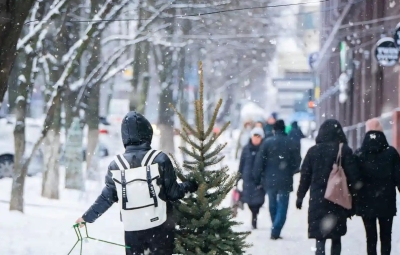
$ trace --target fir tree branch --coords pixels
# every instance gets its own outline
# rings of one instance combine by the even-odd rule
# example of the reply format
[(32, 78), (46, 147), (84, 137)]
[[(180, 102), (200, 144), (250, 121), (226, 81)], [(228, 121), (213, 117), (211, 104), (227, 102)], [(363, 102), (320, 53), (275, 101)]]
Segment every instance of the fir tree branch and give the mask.
[(227, 143), (223, 143), (225, 144), (220, 144), (211, 152), (207, 154), (205, 154), (204, 159), (206, 162), (211, 158), (215, 157), (217, 155), (226, 147)]
[(222, 99), (219, 99), (219, 100), (214, 110), (214, 112), (212, 116), (212, 118), (207, 131), (206, 132), (205, 137), (209, 137), (212, 132), (215, 125), (215, 122), (218, 115), (219, 110), (222, 104)]
[(185, 128), (191, 132), (194, 136), (198, 138), (199, 136), (199, 135), (190, 125), (185, 119), (183, 115), (175, 108), (173, 104), (169, 104), (169, 105), (174, 111), (177, 114), (181, 124), (181, 126)]
[(207, 142), (204, 146), (204, 147), (203, 151), (204, 150), (208, 151), (211, 147), (216, 141), (225, 130), (226, 132), (226, 130), (230, 124), (230, 122), (227, 122), (221, 129), (221, 131), (217, 134), (213, 134), (213, 135)]
[[(191, 140), (187, 132), (180, 132), (180, 136), (185, 142), (189, 144), (196, 149), (200, 151), (201, 149), (201, 147), (195, 142)], [(184, 128), (183, 130), (185, 131), (186, 129)]]
[(183, 171), (181, 167), (179, 165), (174, 155), (170, 154), (168, 155), (170, 156), (175, 167), (175, 170), (178, 178), (183, 182), (187, 181), (183, 173)]
[(207, 167), (215, 165), (221, 162), (225, 157), (226, 156), (215, 156), (215, 157), (209, 160), (205, 163), (205, 167)]
[(180, 150), (186, 154), (190, 156), (196, 160), (199, 161), (201, 160), (201, 156), (197, 154), (194, 152), (189, 151), (187, 148), (183, 147), (179, 147)]

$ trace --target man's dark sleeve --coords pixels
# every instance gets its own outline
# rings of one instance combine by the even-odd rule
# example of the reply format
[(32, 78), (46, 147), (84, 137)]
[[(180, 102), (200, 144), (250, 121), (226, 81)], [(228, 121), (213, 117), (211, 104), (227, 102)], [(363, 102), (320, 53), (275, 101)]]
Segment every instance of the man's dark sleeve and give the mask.
[(265, 163), (267, 159), (267, 152), (268, 148), (267, 141), (263, 141), (263, 142), (256, 156), (254, 164), (253, 175), (254, 180), (256, 185), (260, 185), (261, 183), (262, 175), (265, 168)]
[(177, 178), (174, 167), (173, 166), (169, 158), (165, 155), (161, 155), (161, 157), (165, 157), (165, 158), (162, 163), (158, 163), (160, 168), (161, 167), (162, 167), (163, 173), (163, 177), (165, 193), (167, 200), (171, 201), (175, 201), (183, 198), (188, 190), (189, 183), (188, 182), (180, 183), (177, 182)]
[(101, 193), (91, 207), (86, 211), (82, 217), (83, 218), (85, 222), (92, 223), (110, 208), (113, 204), (114, 203), (118, 201), (118, 198), (116, 189), (114, 181), (112, 179), (111, 167), (110, 169), (112, 162), (108, 168), (107, 176), (106, 174), (105, 179), (105, 186), (102, 191)]

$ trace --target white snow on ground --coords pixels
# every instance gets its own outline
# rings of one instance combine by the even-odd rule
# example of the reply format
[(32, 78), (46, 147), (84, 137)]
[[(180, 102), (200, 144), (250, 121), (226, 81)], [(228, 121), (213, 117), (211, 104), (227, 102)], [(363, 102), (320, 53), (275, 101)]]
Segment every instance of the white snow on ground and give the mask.
[[(72, 227), (75, 221), (88, 207), (95, 199), (102, 188), (102, 183), (87, 182), (86, 191), (84, 195), (79, 192), (63, 189), (63, 182), (61, 186), (60, 200), (50, 200), (40, 197), (41, 177), (33, 177), (26, 180), (25, 195), (25, 213), (8, 212), (8, 202), (11, 189), (11, 179), (0, 179), (0, 255), (61, 255), (66, 254), (76, 241), (76, 237)], [(307, 240), (307, 203), (305, 202), (301, 211), (296, 210), (294, 204), (296, 194), (292, 192), (288, 215), (288, 219), (282, 233), (284, 240), (274, 241), (269, 240), (271, 226), (267, 202), (261, 210), (259, 217), (259, 229), (252, 232), (247, 241), (254, 245), (248, 250), (248, 254), (259, 255), (313, 255), (314, 240)], [(118, 207), (115, 205), (94, 223), (88, 225), (89, 234), (94, 237), (123, 244), (123, 227), (120, 221)], [(343, 239), (343, 255), (365, 255), (365, 235), (360, 217), (354, 217), (348, 224), (348, 233)], [(83, 255), (113, 255), (124, 254), (124, 248), (93, 241), (83, 242)], [(246, 231), (251, 229), (250, 219), (251, 215), (249, 209), (239, 211), (237, 220), (245, 223), (237, 229)], [(393, 255), (400, 254), (400, 230), (394, 227), (393, 234)], [(232, 159), (230, 153), (225, 161), (231, 168), (232, 172), (237, 170), (238, 162)], [(102, 160), (101, 165), (105, 171), (110, 158)], [(305, 140), (303, 154), (313, 142)], [(295, 189), (297, 189), (299, 178), (298, 174), (295, 178)], [(230, 206), (230, 196), (224, 202), (225, 206)], [(78, 246), (72, 254), (80, 254)], [(394, 226), (399, 226), (399, 221), (396, 217)]]

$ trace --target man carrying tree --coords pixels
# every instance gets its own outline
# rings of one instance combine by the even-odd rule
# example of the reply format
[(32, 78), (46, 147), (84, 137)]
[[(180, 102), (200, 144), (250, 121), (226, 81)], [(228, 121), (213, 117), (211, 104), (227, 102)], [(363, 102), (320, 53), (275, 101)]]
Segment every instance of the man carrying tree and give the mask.
[(269, 207), (272, 224), (271, 239), (276, 240), (281, 239), (281, 231), (285, 223), (289, 201), (289, 195), (293, 190), (293, 176), (299, 168), (301, 161), (301, 157), (300, 152), (297, 148), (296, 144), (289, 138), (285, 132), (285, 124), (283, 120), (277, 120), (273, 127), (274, 136), (264, 140), (256, 156), (253, 175), (257, 186), (261, 184), (268, 195), (269, 201)]
[(186, 192), (195, 192), (199, 186), (193, 180), (178, 184), (175, 170), (168, 156), (160, 151), (152, 150), (151, 145), (153, 130), (148, 120), (140, 114), (133, 111), (124, 116), (121, 128), (122, 138), (126, 153), (117, 156), (110, 164), (105, 179), (105, 186), (101, 194), (92, 205), (76, 223), (88, 222), (92, 223), (111, 207), (113, 203), (118, 202), (121, 210), (121, 219), (124, 225), (125, 233), (125, 244), (131, 248), (126, 250), (126, 255), (136, 255), (143, 254), (147, 249), (151, 254), (162, 255), (173, 254), (174, 246), (174, 233), (175, 223), (172, 218), (172, 206), (171, 202), (183, 198)]

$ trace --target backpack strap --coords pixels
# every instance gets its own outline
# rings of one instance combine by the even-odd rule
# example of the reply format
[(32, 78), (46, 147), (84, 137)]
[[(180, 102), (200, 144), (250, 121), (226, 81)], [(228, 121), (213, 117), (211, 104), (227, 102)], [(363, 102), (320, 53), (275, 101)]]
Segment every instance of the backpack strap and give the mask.
[(127, 161), (124, 157), (123, 155), (118, 155), (115, 157), (115, 161), (121, 173), (121, 177), (122, 195), (122, 206), (125, 211), (126, 209), (126, 204), (128, 201), (126, 191), (126, 185), (125, 170), (129, 169), (130, 167), (129, 163)]
[(148, 151), (142, 161), (142, 166), (146, 166), (146, 172), (147, 182), (149, 190), (150, 198), (153, 198), (155, 207), (158, 207), (158, 202), (157, 195), (155, 191), (154, 187), (152, 183), (151, 168), (150, 166), (153, 162), (156, 156), (157, 156), (162, 152), (158, 150), (151, 150), (149, 151)]
[(342, 153), (343, 143), (340, 143), (339, 146), (337, 157), (336, 162), (338, 166), (341, 166)]
[(154, 161), (155, 157), (159, 155), (162, 152), (158, 150), (149, 150), (145, 155), (141, 163), (142, 166), (148, 166), (146, 165), (150, 164)]

